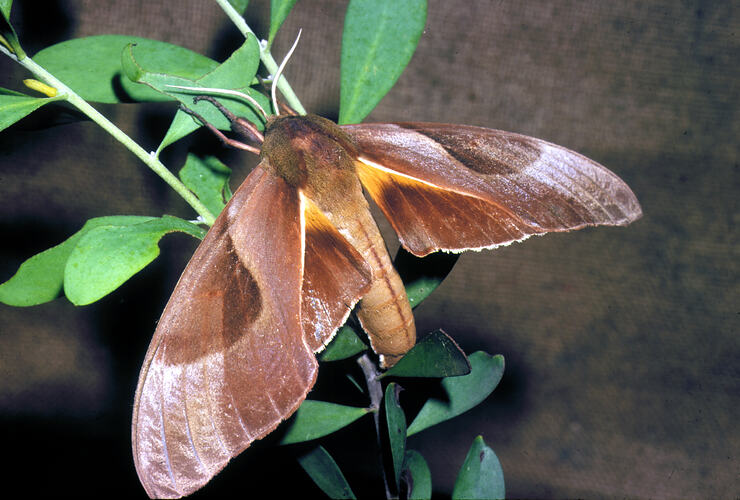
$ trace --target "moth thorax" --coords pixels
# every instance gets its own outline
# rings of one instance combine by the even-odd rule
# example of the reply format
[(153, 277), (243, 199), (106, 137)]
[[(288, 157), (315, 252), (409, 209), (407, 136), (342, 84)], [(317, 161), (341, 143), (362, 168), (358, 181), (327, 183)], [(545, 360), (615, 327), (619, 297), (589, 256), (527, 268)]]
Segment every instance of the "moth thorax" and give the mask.
[(295, 187), (305, 191), (319, 193), (331, 191), (343, 192), (352, 187), (355, 177), (354, 161), (357, 156), (356, 146), (350, 137), (335, 123), (315, 115), (278, 117), (271, 120), (267, 124), (262, 151), (262, 158), (267, 160), (265, 168)]

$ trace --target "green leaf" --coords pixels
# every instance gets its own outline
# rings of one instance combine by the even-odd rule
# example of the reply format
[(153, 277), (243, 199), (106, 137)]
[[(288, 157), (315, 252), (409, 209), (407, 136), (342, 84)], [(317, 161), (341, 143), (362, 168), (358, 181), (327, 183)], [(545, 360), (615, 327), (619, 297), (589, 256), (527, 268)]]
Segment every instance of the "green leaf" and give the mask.
[[(270, 106), (266, 96), (248, 87), (255, 74), (259, 59), (259, 48), (254, 37), (250, 36), (242, 47), (231, 56), (228, 60), (208, 74), (197, 80), (192, 80), (172, 74), (151, 71), (139, 61), (140, 51), (138, 46), (128, 45), (121, 54), (121, 63), (124, 74), (131, 80), (149, 87), (154, 90), (171, 99), (176, 100), (199, 115), (218, 129), (229, 130), (231, 126), (229, 122), (217, 108), (207, 101), (193, 102), (195, 96), (208, 93), (198, 91), (178, 89), (172, 86), (197, 87), (206, 87), (240, 91), (249, 95), (258, 101), (265, 108)], [(159, 147), (157, 152), (200, 127), (201, 123), (185, 112), (178, 111), (165, 137)], [(263, 118), (250, 104), (235, 97), (218, 97), (219, 101), (235, 114), (252, 122), (259, 130), (263, 128)]]
[(277, 32), (290, 12), (297, 0), (271, 0), (270, 19), (270, 27), (268, 41), (268, 47), (271, 45)]
[(474, 441), (466, 457), (454, 486), (452, 498), (456, 500), (469, 499), (505, 499), (505, 487), (502, 466), (492, 449), (486, 445), (482, 437), (478, 436)]
[(4, 15), (0, 19), (0, 44), (6, 47), (10, 46), (12, 53), (13, 51), (20, 61), (27, 56), (21, 47), (16, 33), (10, 22), (10, 12), (12, 5), (12, 0), (0, 0), (0, 11)]
[(94, 228), (109, 225), (122, 225), (139, 223), (155, 219), (151, 217), (126, 216), (113, 216), (89, 219), (81, 229), (65, 241), (26, 260), (11, 279), (0, 285), (0, 302), (14, 306), (30, 306), (48, 302), (58, 297), (62, 289), (64, 280), (64, 268), (71, 253), (82, 236)]
[(358, 123), (364, 119), (396, 82), (413, 55), (424, 28), (427, 9), (426, 0), (408, 0), (401, 2), (394, 0), (350, 0), (345, 19), (342, 42), (341, 63), (340, 108), (339, 124)]
[(0, 88), (0, 95), (16, 96), (25, 97), (31, 97), (20, 92), (13, 90), (1, 87)]
[[(250, 88), (249, 85), (256, 74), (259, 65), (260, 55), (259, 45), (255, 37), (250, 35), (242, 46), (233, 53), (227, 60), (212, 71), (197, 80), (184, 85), (192, 87), (206, 87), (240, 91), (249, 95), (259, 101), (264, 110), (269, 106), (269, 100), (262, 94)], [(193, 104), (193, 97), (200, 94), (190, 91), (185, 91), (164, 87), (155, 87), (156, 90), (177, 99), (185, 106), (196, 111), (219, 129), (227, 130), (231, 127), (229, 121), (209, 103)], [(178, 110), (168, 131), (159, 147), (158, 152), (203, 125), (181, 110)], [(220, 97), (220, 101), (238, 116), (242, 116), (253, 123), (262, 131), (263, 127), (263, 117), (254, 110), (252, 106), (236, 98)], [(129, 55), (124, 52), (122, 60), (124, 65), (129, 64), (126, 60)], [(143, 73), (147, 71), (139, 68)], [(133, 53), (129, 54), (132, 60)], [(147, 84), (145, 80), (140, 82)]]
[(296, 412), (286, 432), (281, 439), (280, 444), (291, 444), (315, 439), (332, 433), (352, 423), (369, 412), (366, 408), (351, 407), (323, 401), (305, 400)]
[(212, 156), (201, 158), (191, 152), (187, 157), (185, 165), (180, 170), (178, 175), (187, 188), (195, 193), (212, 214), (219, 214), (231, 196), (228, 182), (231, 170), (217, 158)]
[(380, 378), (388, 376), (407, 377), (445, 377), (465, 375), (471, 372), (470, 364), (464, 353), (454, 341), (443, 330), (436, 330), (423, 338), (392, 367), (382, 374)]
[(35, 255), (22, 263), (15, 275), (7, 281), (0, 285), (0, 302), (13, 306), (30, 306), (48, 302), (58, 297), (62, 288), (64, 265), (70, 252), (79, 236), (75, 235), (61, 244)]
[(205, 231), (196, 225), (175, 217), (165, 216), (161, 218), (146, 218), (140, 223), (121, 225), (107, 225), (93, 228), (81, 237), (72, 251), (66, 263), (64, 273), (64, 291), (69, 300), (76, 305), (85, 305), (96, 301), (114, 290), (147, 265), (159, 255), (158, 241), (166, 234), (177, 230), (202, 239)]
[(334, 460), (323, 447), (318, 446), (298, 458), (298, 462), (316, 484), (329, 498), (336, 499), (354, 499), (356, 498), (345, 478)]
[(459, 415), (474, 407), (488, 397), (498, 384), (502, 376), (504, 368), (504, 359), (501, 355), (491, 356), (484, 352), (478, 351), (469, 356), (471, 371), (468, 375), (457, 377), (448, 377), (441, 380), (441, 384), (446, 396), (443, 400), (431, 398), (426, 402), (411, 424), (408, 429), (408, 436)]
[(41, 98), (28, 96), (22, 95), (0, 95), (0, 130), (3, 130), (24, 117), (46, 104), (59, 100), (59, 97), (51, 98)]
[(437, 252), (422, 258), (415, 256), (399, 246), (399, 250), (394, 260), (394, 265), (403, 281), (412, 308), (417, 306), (439, 286), (452, 269), (459, 258), (459, 254), (442, 252)]
[(153, 56), (137, 44), (129, 44), (125, 46), (120, 55), (121, 66), (124, 73), (131, 81), (148, 85), (157, 91), (172, 98), (181, 93), (193, 97), (193, 91), (184, 91), (168, 87), (168, 85), (179, 85), (199, 87), (216, 87), (224, 89), (237, 89), (249, 86), (255, 76), (259, 62), (259, 46), (254, 36), (249, 36), (243, 45), (238, 49), (223, 63), (219, 65), (197, 79), (190, 78), (168, 71), (160, 71), (145, 62)]
[(404, 473), (405, 481), (408, 486), (408, 500), (426, 500), (431, 499), (432, 493), (432, 489), (431, 472), (425, 460), (421, 454), (414, 450), (407, 450), (404, 462)]
[(216, 68), (219, 64), (211, 59), (184, 48), (167, 43), (139, 37), (123, 35), (99, 35), (65, 41), (42, 50), (34, 57), (35, 61), (70, 87), (88, 101), (108, 103), (116, 103), (132, 99), (139, 101), (168, 101), (167, 97), (144, 86), (134, 84), (122, 75), (121, 64), (121, 52), (130, 43), (135, 43), (141, 54), (139, 58), (141, 65), (153, 71), (175, 75), (190, 80), (195, 80)]
[(6, 20), (9, 20), (11, 7), (12, 7), (12, 0), (0, 0), (0, 11), (3, 15)]
[(259, 44), (255, 36), (249, 35), (241, 46), (230, 55), (226, 60), (211, 71), (196, 80), (199, 85), (229, 89), (247, 87), (252, 81), (257, 72), (260, 61), (260, 53)]
[[(230, 123), (211, 103), (204, 101), (193, 104), (193, 94), (173, 92), (171, 94), (187, 107), (199, 114), (210, 123), (220, 130), (230, 130)], [(158, 152), (202, 126), (200, 122), (181, 110), (178, 110), (162, 142), (158, 148)], [(251, 122), (260, 130), (264, 129), (261, 117), (249, 104), (235, 98), (225, 97), (219, 97), (218, 100), (234, 114)], [(269, 99), (261, 93), (251, 88), (233, 89), (251, 96), (265, 109), (269, 109), (270, 105)], [(191, 82), (190, 86), (198, 86), (197, 82)]]
[(319, 355), (319, 361), (335, 361), (348, 358), (369, 348), (360, 338), (352, 327), (348, 325), (344, 325), (339, 330), (335, 337)]
[(247, 8), (248, 4), (248, 0), (228, 0), (231, 5), (238, 13), (243, 15)]
[(386, 387), (384, 400), (390, 447), (395, 477), (395, 483), (397, 491), (400, 483), (400, 478), (403, 467), (403, 461), (405, 456), (406, 436), (406, 424), (405, 415), (399, 403), (398, 397), (402, 388), (397, 384), (392, 382)]
[(359, 392), (363, 394), (367, 394), (367, 393), (366, 389), (362, 386), (360, 384), (352, 375), (351, 373), (346, 373), (345, 375), (348, 380), (358, 391)]

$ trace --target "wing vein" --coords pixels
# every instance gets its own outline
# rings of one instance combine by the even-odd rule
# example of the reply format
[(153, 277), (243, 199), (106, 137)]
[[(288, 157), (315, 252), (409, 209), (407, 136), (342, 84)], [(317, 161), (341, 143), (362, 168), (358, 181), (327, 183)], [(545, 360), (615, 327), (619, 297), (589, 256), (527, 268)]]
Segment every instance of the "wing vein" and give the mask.
[(222, 449), (228, 453), (229, 451), (221, 437), (219, 430), (214, 419), (214, 408), (213, 401), (211, 394), (208, 371), (208, 364), (204, 362), (201, 363), (204, 381), (205, 392), (208, 402), (208, 416), (215, 435)]
[(163, 393), (159, 390), (159, 400), (160, 406), (159, 413), (161, 425), (160, 430), (161, 441), (163, 446), (163, 453), (167, 470), (171, 480), (173, 489), (177, 491), (177, 485), (174, 474), (169, 453), (165, 426)]
[[(587, 181), (597, 190), (601, 190), (600, 186), (590, 174), (579, 169), (570, 163), (559, 158), (559, 161), (546, 165), (541, 162), (536, 162), (536, 169), (541, 173), (546, 174), (549, 179), (571, 195), (575, 199), (580, 199), (580, 195), (582, 194), (589, 198), (599, 210), (605, 214), (607, 218), (611, 218), (611, 216), (603, 203), (596, 197), (592, 194), (592, 190), (585, 186), (583, 180)], [(544, 167), (546, 166), (551, 167), (561, 175), (570, 180), (572, 185), (581, 188), (577, 193), (558, 180)], [(583, 204), (584, 208), (593, 216), (594, 213), (592, 208)], [(554, 149), (561, 155), (565, 152), (557, 148), (548, 147), (548, 149)], [(570, 171), (574, 171), (579, 175), (576, 177), (570, 175)]]
[(187, 396), (184, 400), (184, 404), (183, 413), (185, 420), (185, 424), (186, 434), (190, 445), (194, 455), (196, 459), (203, 469), (207, 471), (207, 468), (201, 459), (197, 451), (195, 443), (192, 434), (190, 426), (188, 407), (188, 400)]

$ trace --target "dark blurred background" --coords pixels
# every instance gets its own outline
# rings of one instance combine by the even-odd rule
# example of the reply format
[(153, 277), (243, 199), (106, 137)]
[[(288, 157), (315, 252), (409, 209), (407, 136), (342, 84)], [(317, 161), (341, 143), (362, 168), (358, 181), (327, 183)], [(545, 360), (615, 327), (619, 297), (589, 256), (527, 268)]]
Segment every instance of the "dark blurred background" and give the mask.
[[(628, 228), (600, 228), (536, 238), (491, 252), (465, 254), (441, 288), (416, 311), (420, 333), (442, 327), (469, 352), (480, 349), (505, 355), (507, 367), (501, 385), (487, 401), (464, 416), (411, 438), (409, 444), (429, 460), (437, 494), (446, 496), (473, 437), (480, 433), (501, 458), (510, 497), (737, 498), (740, 493), (737, 416), (740, 412), (738, 245), (739, 28), (736, 2), (667, 1), (527, 2), (475, 0), (431, 0), (426, 30), (410, 66), (368, 120), (456, 122), (520, 132), (572, 148), (609, 167), (633, 187), (646, 216)], [(0, 415), (6, 488), (57, 496), (142, 495), (130, 453), (130, 417), (138, 370), (159, 315), (196, 242), (183, 234), (164, 238), (161, 258), (102, 301), (78, 308), (63, 299), (32, 308), (0, 307)], [(73, 121), (44, 129), (60, 116), (46, 108), (0, 134), (0, 282), (9, 278), (24, 259), (65, 239), (91, 217), (115, 214), (191, 216), (192, 212), (164, 183), (91, 122)], [(69, 38), (109, 33), (145, 36), (179, 44), (222, 61), (240, 43), (240, 36), (214, 3), (199, 1), (15, 1), (13, 20), (28, 54)], [(303, 0), (286, 21), (273, 51), (279, 60), (302, 27), (302, 40), (285, 74), (308, 110), (337, 118), (341, 28), (346, 1)], [(288, 451), (259, 446), (231, 464), (202, 495), (246, 496), (261, 488), (308, 495), (318, 492), (295, 465)], [(98, 105), (102, 111), (148, 149), (155, 149), (169, 122), (172, 106)], [(366, 477), (370, 419), (350, 431), (329, 442), (360, 494), (377, 492)], [(25, 73), (6, 58), (0, 58), (0, 86), (21, 90)], [(246, 16), (259, 34), (267, 33), (269, 2), (254, 0)], [(233, 189), (248, 172), (248, 155), (224, 151), (219, 155), (235, 169)], [(173, 169), (183, 164), (185, 150), (174, 146), (163, 158)], [(193, 144), (220, 149), (217, 143), (200, 133)]]

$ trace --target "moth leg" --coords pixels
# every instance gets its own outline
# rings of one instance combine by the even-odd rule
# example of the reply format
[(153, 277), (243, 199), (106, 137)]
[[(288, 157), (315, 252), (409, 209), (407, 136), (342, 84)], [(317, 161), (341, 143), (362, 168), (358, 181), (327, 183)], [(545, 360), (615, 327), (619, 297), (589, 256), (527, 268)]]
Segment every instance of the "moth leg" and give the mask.
[[(194, 102), (204, 99), (208, 100), (214, 104), (224, 115), (230, 122), (233, 130), (254, 140), (259, 143), (262, 143), (264, 139), (263, 135), (248, 121), (237, 117), (226, 108), (214, 99), (207, 96), (194, 97)], [(259, 155), (260, 149), (240, 141), (228, 137), (219, 130), (198, 113), (190, 109), (183, 105), (179, 105), (181, 110), (195, 117), (201, 124), (207, 128), (225, 144), (234, 148), (248, 151), (253, 153)]]
[(206, 100), (215, 106), (230, 122), (232, 130), (245, 136), (259, 143), (264, 142), (264, 137), (252, 123), (245, 119), (237, 116), (213, 97), (209, 96), (198, 96), (194, 98), (194, 104), (202, 100)]

